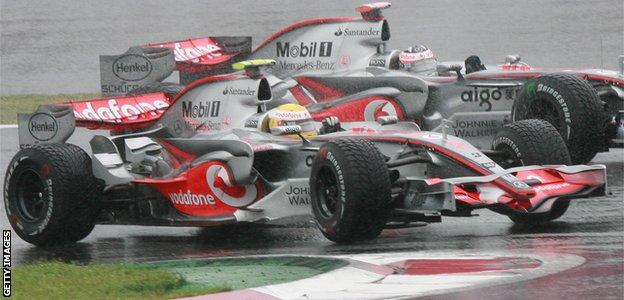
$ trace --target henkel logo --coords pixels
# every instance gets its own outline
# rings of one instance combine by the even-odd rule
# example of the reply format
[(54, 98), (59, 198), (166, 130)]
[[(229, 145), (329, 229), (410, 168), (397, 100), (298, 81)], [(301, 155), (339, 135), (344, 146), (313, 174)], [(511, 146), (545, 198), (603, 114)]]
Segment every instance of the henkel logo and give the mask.
[(215, 205), (215, 201), (213, 196), (209, 194), (193, 194), (189, 189), (185, 192), (179, 189), (178, 193), (169, 193), (168, 195), (173, 204), (191, 205), (198, 206), (211, 205)]
[(133, 54), (126, 54), (119, 57), (113, 62), (112, 67), (113, 74), (117, 77), (122, 80), (129, 81), (139, 81), (144, 79), (150, 75), (152, 71), (152, 65), (150, 61), (145, 57), (141, 55)]
[(120, 122), (123, 120), (136, 120), (140, 118), (150, 118), (160, 116), (169, 105), (166, 100), (159, 98), (149, 98), (146, 96), (142, 97), (130, 97), (117, 99), (99, 100), (83, 102), (76, 102), (72, 103), (74, 114), (77, 120), (107, 121)]
[(307, 43), (301, 42), (297, 45), (298, 44), (293, 45), (289, 42), (279, 42), (279, 40), (276, 44), (277, 54), (276, 52), (277, 57), (289, 57), (293, 58), (302, 57), (330, 57), (332, 53), (333, 42), (311, 42)]
[(58, 130), (58, 125), (55, 119), (51, 115), (44, 113), (36, 113), (31, 116), (28, 123), (28, 128), (31, 136), (37, 140), (42, 141), (46, 141), (50, 140), (57, 134)]

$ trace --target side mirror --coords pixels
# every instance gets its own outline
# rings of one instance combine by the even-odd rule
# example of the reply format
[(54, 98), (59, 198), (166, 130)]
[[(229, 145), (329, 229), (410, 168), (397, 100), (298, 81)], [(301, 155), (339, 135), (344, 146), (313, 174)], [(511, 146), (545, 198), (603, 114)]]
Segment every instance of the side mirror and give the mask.
[(516, 55), (518, 54), (514, 55), (507, 55), (505, 58), (505, 64), (515, 64), (519, 63), (521, 59), (520, 55)]
[(260, 72), (260, 68), (264, 66), (271, 66), (276, 64), (276, 61), (272, 59), (252, 59), (254, 60), (249, 60), (238, 62), (233, 64), (232, 67), (235, 71), (245, 70), (247, 76), (251, 78), (256, 79), (262, 77), (262, 73)]
[(391, 116), (381, 116), (376, 119), (377, 123), (378, 123), (383, 126), (383, 125), (387, 125), (394, 124), (398, 123), (398, 117), (393, 115), (389, 115)]

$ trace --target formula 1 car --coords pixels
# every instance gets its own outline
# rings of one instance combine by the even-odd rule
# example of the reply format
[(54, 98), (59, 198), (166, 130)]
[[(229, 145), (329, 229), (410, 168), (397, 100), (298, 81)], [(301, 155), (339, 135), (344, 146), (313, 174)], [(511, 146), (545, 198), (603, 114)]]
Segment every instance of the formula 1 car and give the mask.
[[(385, 45), (390, 38), (390, 25), (380, 12), (389, 7), (390, 3), (373, 3), (358, 7), (361, 18), (326, 18), (301, 21), (274, 33), (251, 52), (251, 38), (219, 37), (195, 39), (145, 45), (123, 55), (108, 57), (102, 65), (103, 92), (108, 92), (112, 82), (120, 87), (112, 89), (123, 92), (137, 87), (139, 92), (160, 91), (175, 94), (183, 87), (169, 84), (153, 84), (176, 68), (179, 72), (182, 86), (200, 77), (231, 72), (228, 64), (247, 58), (270, 58), (278, 61), (267, 76), (277, 98), (284, 97), (307, 107), (315, 120), (319, 121), (330, 115), (337, 116), (343, 121), (373, 121), (379, 115), (395, 115), (401, 120), (415, 121), (423, 130), (440, 132), (444, 126), (442, 119), (452, 120), (452, 134), (467, 140), (493, 157), (505, 155), (491, 148), (493, 139), (504, 124), (525, 119), (543, 119), (554, 125), (565, 140), (574, 163), (587, 163), (599, 152), (624, 145), (624, 56), (620, 58), (621, 71), (586, 69), (538, 69), (521, 62), (518, 55), (509, 55), (502, 65), (484, 66), (476, 55), (459, 62), (438, 62), (435, 53), (423, 46), (410, 47), (406, 50), (387, 50)], [(134, 74), (127, 67), (125, 77), (135, 81), (120, 81), (119, 76), (111, 76), (111, 70), (123, 70), (127, 66), (143, 64), (151, 59), (154, 70), (149, 77), (139, 70)], [(167, 50), (173, 52), (168, 59), (162, 54), (153, 59), (140, 53)], [(166, 72), (157, 72), (162, 61), (168, 62), (169, 67)]]
[(16, 233), (26, 241), (38, 245), (77, 241), (87, 236), (96, 224), (121, 224), (187, 226), (211, 226), (245, 222), (265, 222), (290, 216), (312, 214), (323, 234), (332, 241), (344, 243), (376, 238), (384, 228), (406, 227), (415, 222), (439, 222), (442, 216), (470, 216), (474, 209), (487, 208), (509, 216), (514, 222), (538, 224), (560, 217), (568, 207), (570, 199), (604, 194), (606, 179), (605, 166), (563, 166), (571, 161), (563, 140), (551, 125), (541, 120), (525, 120), (506, 125), (495, 138), (501, 147), (519, 155), (515, 160), (522, 160), (526, 166), (504, 169), (466, 141), (448, 134), (422, 131), (413, 122), (401, 122), (390, 116), (378, 118), (378, 122), (340, 122), (336, 117), (328, 117), (321, 123), (314, 122), (307, 109), (297, 104), (275, 104), (269, 83), (258, 68), (273, 61), (249, 61), (235, 64), (237, 70), (246, 68), (245, 73), (212, 76), (195, 81), (174, 96), (156, 93), (44, 105), (32, 114), (19, 114), (19, 138), (21, 149), (10, 162), (5, 176), (4, 199), (8, 219)]

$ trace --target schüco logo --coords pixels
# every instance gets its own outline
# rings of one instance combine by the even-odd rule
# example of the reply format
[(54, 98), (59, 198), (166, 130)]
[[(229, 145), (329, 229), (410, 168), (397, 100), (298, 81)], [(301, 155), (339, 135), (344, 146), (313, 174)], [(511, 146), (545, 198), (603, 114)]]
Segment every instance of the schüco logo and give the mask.
[(248, 96), (255, 95), (256, 91), (248, 87), (245, 89), (230, 87), (226, 87), (223, 91), (223, 95), (244, 95)]
[(56, 136), (58, 129), (58, 125), (56, 119), (50, 115), (45, 113), (36, 113), (30, 117), (29, 121), (28, 126), (29, 131), (32, 137), (39, 141), (46, 141), (50, 140)]
[(301, 42), (297, 45), (298, 44), (293, 45), (289, 42), (279, 42), (279, 40), (276, 44), (277, 57), (288, 57), (292, 58), (303, 57), (330, 57), (332, 53), (333, 42), (311, 42), (307, 43)]
[(145, 57), (141, 55), (133, 54), (127, 54), (119, 57), (113, 62), (112, 66), (112, 70), (116, 77), (123, 80), (128, 81), (139, 81), (144, 79), (150, 75), (153, 69), (151, 62)]

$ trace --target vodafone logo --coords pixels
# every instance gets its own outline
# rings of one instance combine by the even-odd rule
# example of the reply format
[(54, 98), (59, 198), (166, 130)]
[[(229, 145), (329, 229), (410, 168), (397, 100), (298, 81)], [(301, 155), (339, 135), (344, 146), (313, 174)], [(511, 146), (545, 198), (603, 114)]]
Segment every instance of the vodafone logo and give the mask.
[(389, 101), (383, 100), (374, 100), (367, 104), (364, 111), (364, 117), (365, 121), (376, 121), (378, 117), (385, 116), (398, 116), (395, 108)]
[(222, 202), (233, 207), (243, 207), (249, 205), (257, 198), (258, 191), (255, 185), (239, 186), (235, 185), (231, 179), (231, 176), (224, 165), (216, 164), (210, 166), (206, 171), (206, 180), (210, 189), (212, 190), (214, 195)]
[(180, 62), (184, 62), (205, 63), (210, 64), (219, 63), (229, 59), (230, 56), (222, 52), (223, 49), (216, 44), (211, 38), (200, 38), (194, 39), (163, 43), (146, 45), (149, 47), (162, 48), (168, 48), (173, 50), (175, 61)]
[(149, 119), (154, 117), (158, 117), (169, 105), (166, 100), (157, 98), (154, 99), (138, 97), (136, 98), (126, 98), (88, 101), (84, 102), (75, 102), (71, 104), (73, 108), (75, 118), (78, 120), (99, 121), (105, 121), (120, 122), (124, 120), (128, 120), (132, 121), (143, 118)]

